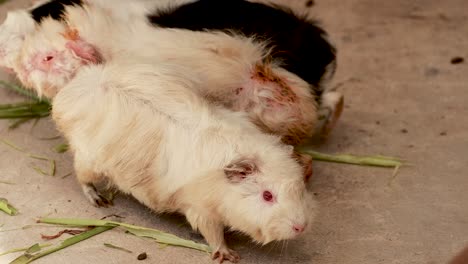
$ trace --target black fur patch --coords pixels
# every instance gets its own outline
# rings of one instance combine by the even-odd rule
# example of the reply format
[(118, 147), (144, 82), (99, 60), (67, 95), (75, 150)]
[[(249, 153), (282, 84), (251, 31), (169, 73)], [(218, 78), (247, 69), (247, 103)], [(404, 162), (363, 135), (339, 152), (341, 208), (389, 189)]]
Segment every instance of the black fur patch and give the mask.
[(53, 0), (37, 7), (31, 11), (31, 14), (33, 18), (37, 23), (41, 22), (42, 19), (50, 16), (51, 17), (56, 20), (57, 20), (61, 19), (66, 5), (80, 5), (80, 7), (83, 3), (82, 0)]
[(148, 16), (150, 22), (161, 27), (186, 29), (198, 31), (207, 30), (220, 30), (229, 32), (233, 31), (248, 36), (255, 36), (259, 39), (268, 41), (273, 50), (273, 57), (282, 61), (285, 69), (296, 74), (312, 85), (316, 96), (320, 96), (324, 89), (319, 85), (328, 65), (335, 61), (335, 49), (325, 38), (327, 33), (318, 26), (316, 22), (308, 20), (304, 17), (297, 16), (290, 9), (274, 5), (270, 6), (262, 4), (249, 2), (242, 0), (199, 0), (199, 1), (164, 10), (159, 10)]

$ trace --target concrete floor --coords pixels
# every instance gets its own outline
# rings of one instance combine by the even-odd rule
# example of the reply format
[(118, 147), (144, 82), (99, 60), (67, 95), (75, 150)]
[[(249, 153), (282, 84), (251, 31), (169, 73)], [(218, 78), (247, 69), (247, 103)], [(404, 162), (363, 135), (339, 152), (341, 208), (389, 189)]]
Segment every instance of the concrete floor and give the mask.
[[(310, 12), (322, 21), (338, 48), (339, 69), (334, 83), (344, 82), (342, 90), (346, 96), (346, 108), (341, 120), (329, 141), (318, 147), (321, 151), (360, 154), (380, 154), (403, 157), (414, 166), (401, 169), (393, 180), (392, 170), (315, 162), (313, 180), (310, 186), (321, 206), (320, 213), (311, 233), (285, 245), (256, 246), (243, 237), (228, 236), (228, 242), (242, 255), (242, 263), (295, 263), (338, 264), (416, 263), (432, 264), (445, 263), (468, 243), (468, 157), (468, 62), (454, 65), (449, 61), (458, 55), (468, 59), (468, 3), (464, 0), (395, 0), (391, 1), (363, 0), (317, 0)], [(71, 157), (67, 154), (56, 154), (50, 148), (64, 140), (45, 141), (37, 138), (57, 135), (50, 121), (41, 121), (34, 129), (30, 123), (12, 131), (7, 130), (8, 122), (0, 121), (0, 138), (9, 140), (34, 152), (55, 158), (58, 162), (57, 177), (43, 176), (31, 169), (35, 165), (44, 165), (0, 144), (0, 180), (15, 182), (14, 186), (0, 183), (0, 197), (8, 198), (20, 211), (19, 215), (12, 217), (0, 213), (0, 224), (3, 230), (18, 228), (31, 224), (39, 216), (97, 218), (114, 213), (125, 217), (122, 221), (169, 231), (185, 238), (201, 239), (192, 233), (181, 217), (155, 215), (129, 197), (118, 197), (113, 208), (97, 209), (87, 203), (73, 176), (61, 178), (71, 171)], [(137, 253), (147, 252), (149, 257), (143, 263), (210, 263), (209, 256), (196, 251), (171, 247), (161, 249), (153, 242), (128, 235), (118, 231), (111, 231), (41, 259), (35, 263), (137, 263)], [(35, 227), (0, 233), (0, 252), (11, 248), (24, 247), (40, 241), (40, 233), (51, 234), (60, 229), (53, 227)], [(1, 104), (24, 99), (1, 90)], [(303, 0), (283, 0), (298, 10), (306, 10)], [(105, 242), (131, 249), (133, 254), (104, 247)], [(7, 9), (27, 1), (11, 1), (0, 7), (2, 16)], [(0, 263), (8, 263), (16, 254), (0, 257)]]

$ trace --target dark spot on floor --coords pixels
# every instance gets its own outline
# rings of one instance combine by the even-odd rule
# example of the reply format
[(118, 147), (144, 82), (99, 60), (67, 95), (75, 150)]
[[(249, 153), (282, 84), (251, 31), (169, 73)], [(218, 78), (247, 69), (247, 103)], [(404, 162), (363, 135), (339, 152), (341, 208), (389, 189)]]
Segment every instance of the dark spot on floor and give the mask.
[(407, 129), (401, 129), (400, 132), (405, 134), (409, 132), (408, 131)]
[(379, 121), (374, 122), (378, 125), (380, 125), (382, 123)]
[(314, 5), (315, 4), (314, 0), (310, 0), (306, 1), (305, 5), (306, 7), (310, 7)]
[(441, 136), (446, 136), (447, 134), (448, 133), (444, 131), (439, 134)]
[(432, 67), (430, 67), (426, 69), (424, 73), (425, 76), (430, 77), (438, 75), (440, 72), (440, 70), (436, 68)]
[(147, 258), (147, 256), (146, 252), (144, 252), (140, 254), (137, 256), (138, 261), (139, 260), (143, 260)]
[(464, 62), (464, 58), (459, 56), (455, 57), (451, 59), (451, 64), (460, 64)]

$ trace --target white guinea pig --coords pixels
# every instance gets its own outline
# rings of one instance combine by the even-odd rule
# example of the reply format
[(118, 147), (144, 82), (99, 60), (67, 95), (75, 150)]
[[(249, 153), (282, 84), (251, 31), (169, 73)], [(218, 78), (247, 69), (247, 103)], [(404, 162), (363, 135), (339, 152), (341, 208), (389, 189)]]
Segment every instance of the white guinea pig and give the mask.
[(314, 200), (304, 184), (301, 168), (292, 157), (292, 148), (283, 144), (277, 136), (264, 134), (241, 113), (236, 113), (209, 103), (194, 92), (193, 85), (203, 85), (178, 65), (130, 63), (126, 61), (114, 61), (107, 64), (86, 66), (65, 86), (59, 90), (53, 101), (52, 115), (58, 127), (69, 141), (74, 154), (76, 174), (85, 194), (92, 203), (99, 205), (105, 203), (92, 185), (105, 177), (123, 192), (130, 194), (156, 212), (179, 212), (184, 214), (193, 228), (199, 230), (213, 250), (213, 257), (220, 261), (227, 260), (235, 262), (239, 259), (238, 255), (227, 247), (224, 238), (224, 227), (245, 233), (261, 244), (295, 238), (307, 229), (315, 212)]
[(26, 38), (16, 69), (19, 79), (26, 85), (35, 89), (41, 94), (51, 97), (71, 79), (82, 66), (90, 63), (103, 62), (119, 57), (139, 57), (150, 60), (154, 63), (163, 63), (168, 61), (185, 67), (194, 78), (199, 78), (205, 85), (196, 88), (201, 95), (232, 110), (247, 113), (254, 123), (266, 132), (278, 135), (288, 144), (297, 145), (310, 135), (317, 121), (317, 107), (315, 99), (310, 90), (310, 85), (296, 75), (282, 68), (279, 63), (272, 58), (263, 44), (252, 39), (218, 32), (197, 32), (179, 29), (164, 29), (156, 28), (141, 20), (124, 21), (108, 15), (100, 8), (87, 6), (83, 7), (66, 7), (66, 24), (50, 19), (44, 20), (38, 30)]

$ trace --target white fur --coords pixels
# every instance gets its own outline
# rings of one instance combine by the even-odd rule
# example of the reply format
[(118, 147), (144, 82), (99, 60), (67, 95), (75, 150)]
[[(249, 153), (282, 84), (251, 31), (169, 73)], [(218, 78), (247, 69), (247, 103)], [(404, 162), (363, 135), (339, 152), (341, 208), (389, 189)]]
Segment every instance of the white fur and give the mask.
[[(201, 232), (213, 249), (228, 259), (235, 260), (233, 253), (226, 247), (223, 236), (223, 226), (248, 234), (260, 243), (293, 238), (297, 236), (291, 227), (296, 224), (308, 226), (315, 211), (314, 201), (305, 188), (301, 168), (291, 156), (291, 149), (280, 143), (279, 137), (263, 134), (242, 114), (232, 112), (210, 104), (193, 92), (195, 86), (204, 85), (197, 80), (183, 75), (183, 68), (167, 63), (156, 65), (125, 61), (111, 61), (106, 65), (89, 66), (80, 71), (70, 83), (59, 91), (53, 102), (53, 117), (59, 128), (68, 139), (75, 154), (75, 166), (78, 178), (86, 191), (90, 191), (89, 186), (106, 176), (122, 191), (131, 194), (144, 204), (156, 211), (177, 211), (185, 214), (193, 227)], [(251, 160), (259, 169), (240, 182), (234, 183), (226, 179), (225, 168), (240, 160)], [(276, 202), (271, 204), (264, 201), (262, 195), (266, 189), (274, 194)]]
[(17, 10), (8, 12), (6, 18), (4, 22), (0, 27), (0, 67), (3, 67), (7, 69), (14, 69), (14, 64), (19, 54), (20, 48), (26, 35), (34, 31), (35, 27), (35, 21), (31, 17), (27, 10)]

